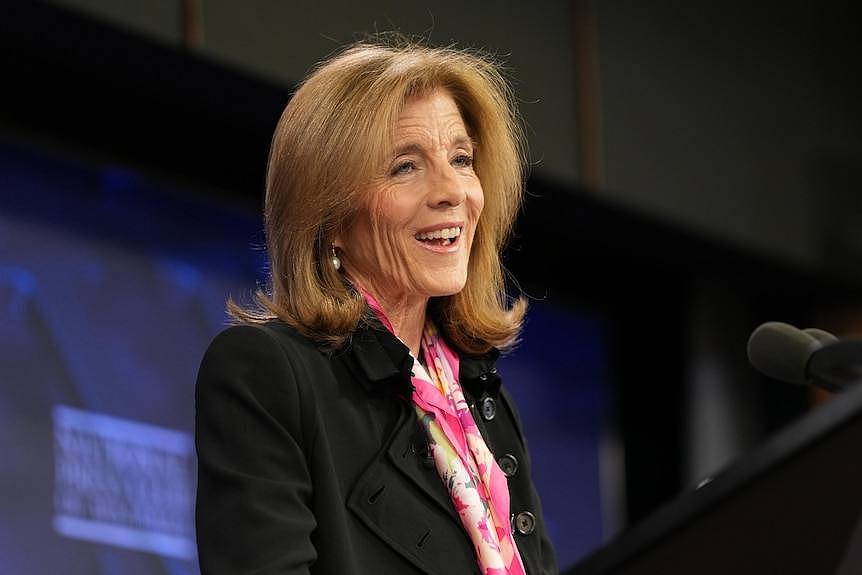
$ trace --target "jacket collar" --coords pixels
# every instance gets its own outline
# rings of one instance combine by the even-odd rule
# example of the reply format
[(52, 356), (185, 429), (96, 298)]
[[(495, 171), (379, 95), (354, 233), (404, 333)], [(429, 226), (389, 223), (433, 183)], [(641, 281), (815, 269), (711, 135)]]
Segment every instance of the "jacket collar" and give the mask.
[[(413, 361), (408, 348), (376, 319), (364, 317), (350, 339), (344, 352), (351, 357), (361, 376), (359, 381), (367, 391), (374, 393), (394, 392), (409, 397), (412, 393), (412, 385), (410, 379)], [(465, 392), (476, 398), (486, 394), (496, 397), (499, 393), (501, 381), (496, 371), (495, 364), (500, 352), (493, 348), (489, 353), (478, 356), (459, 354), (460, 359), (459, 380)]]
[(376, 320), (363, 318), (348, 342), (347, 352), (360, 371), (360, 383), (370, 392), (384, 392), (389, 391), (400, 392), (409, 397), (412, 387), (410, 381), (412, 361), (408, 348)]

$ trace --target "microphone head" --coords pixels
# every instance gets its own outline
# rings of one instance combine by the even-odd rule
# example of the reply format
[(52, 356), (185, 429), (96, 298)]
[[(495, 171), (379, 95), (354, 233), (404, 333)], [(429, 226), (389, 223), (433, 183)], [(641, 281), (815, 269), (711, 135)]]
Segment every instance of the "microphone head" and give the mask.
[(803, 331), (789, 324), (778, 322), (767, 322), (755, 329), (749, 339), (747, 348), (749, 361), (760, 372), (772, 378), (798, 384), (808, 383), (807, 365), (811, 356), (816, 350), (838, 340), (826, 332), (813, 328)]
[(825, 346), (833, 344), (838, 342), (840, 339), (831, 333), (818, 328), (806, 328), (802, 330), (802, 331), (810, 335), (821, 342)]

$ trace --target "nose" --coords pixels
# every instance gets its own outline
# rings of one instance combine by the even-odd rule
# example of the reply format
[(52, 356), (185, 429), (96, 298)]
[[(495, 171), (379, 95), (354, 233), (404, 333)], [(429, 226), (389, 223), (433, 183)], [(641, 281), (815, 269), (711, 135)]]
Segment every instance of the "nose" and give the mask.
[(464, 202), (466, 198), (466, 187), (452, 167), (447, 165), (446, 167), (439, 170), (435, 170), (435, 175), (431, 178), (427, 200), (429, 206), (433, 208), (439, 208), (454, 207), (458, 206)]

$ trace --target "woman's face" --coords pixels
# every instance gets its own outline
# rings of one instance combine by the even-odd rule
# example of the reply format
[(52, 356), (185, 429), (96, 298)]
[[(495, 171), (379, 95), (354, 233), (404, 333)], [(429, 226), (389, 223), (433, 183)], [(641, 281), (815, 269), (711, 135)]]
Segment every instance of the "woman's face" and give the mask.
[(385, 303), (407, 299), (450, 295), (459, 292), (465, 285), (472, 241), (484, 203), (483, 189), (473, 167), (473, 145), (455, 101), (446, 91), (437, 91), (407, 100), (396, 125), (394, 145), (383, 172), (371, 183), (369, 204), (361, 209), (351, 227), (335, 240), (347, 274)]

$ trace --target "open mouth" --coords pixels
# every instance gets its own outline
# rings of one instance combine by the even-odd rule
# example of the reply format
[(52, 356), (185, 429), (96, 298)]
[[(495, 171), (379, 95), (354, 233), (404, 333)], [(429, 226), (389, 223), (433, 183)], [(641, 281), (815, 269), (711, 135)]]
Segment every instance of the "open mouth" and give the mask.
[(415, 234), (415, 238), (421, 242), (436, 246), (445, 247), (450, 246), (456, 242), (461, 235), (462, 227), (452, 227), (433, 231)]

